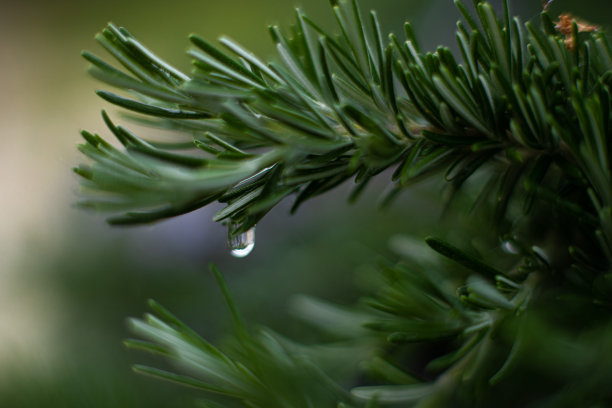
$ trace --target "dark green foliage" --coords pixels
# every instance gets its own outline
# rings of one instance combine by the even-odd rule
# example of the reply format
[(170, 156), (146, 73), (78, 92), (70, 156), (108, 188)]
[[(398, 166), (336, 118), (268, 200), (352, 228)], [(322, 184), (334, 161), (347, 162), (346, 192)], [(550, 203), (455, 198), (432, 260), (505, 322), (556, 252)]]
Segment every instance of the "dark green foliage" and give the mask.
[[(462, 63), (445, 47), (423, 54), (408, 23), (403, 41), (393, 34), (385, 41), (374, 12), (365, 20), (355, 2), (333, 1), (332, 5), (340, 35), (330, 35), (298, 10), (290, 36), (274, 26), (269, 29), (280, 59), (266, 64), (227, 37), (220, 40), (222, 49), (193, 34), (194, 73), (189, 77), (161, 61), (124, 30), (111, 25), (96, 38), (131, 74), (116, 69), (89, 53), (84, 53), (98, 79), (131, 92), (130, 98), (99, 90), (99, 96), (121, 107), (154, 118), (140, 120), (185, 136), (172, 143), (144, 140), (104, 116), (105, 123), (125, 149), (117, 149), (97, 135), (84, 131), (81, 149), (95, 164), (76, 168), (88, 197), (82, 205), (120, 213), (109, 222), (127, 224), (150, 222), (191, 211), (215, 201), (228, 204), (214, 218), (233, 223), (235, 235), (248, 229), (284, 198), (295, 194), (294, 208), (352, 178), (357, 184), (354, 200), (372, 177), (392, 167), (394, 184), (386, 203), (417, 181), (442, 174), (456, 203), (450, 202), (446, 213), (463, 212), (462, 199), (470, 198), (471, 218), (485, 224), (474, 238), (467, 229), (450, 240), (427, 238), (429, 248), (405, 241), (408, 259), (379, 266), (379, 285), (355, 307), (344, 309), (311, 299), (300, 299), (298, 313), (341, 342), (343, 347), (299, 345), (268, 331), (255, 335), (244, 325), (218, 272), (214, 271), (234, 316), (236, 331), (233, 343), (222, 351), (204, 340), (159, 305), (150, 303), (157, 315), (133, 321), (134, 332), (151, 342), (130, 341), (128, 345), (174, 359), (183, 375), (137, 365), (137, 371), (204, 390), (207, 406), (255, 407), (392, 406), (515, 407), (604, 406), (612, 401), (607, 381), (612, 377), (610, 307), (612, 303), (612, 181), (610, 165), (612, 52), (603, 32), (580, 31), (576, 22), (569, 37), (559, 32), (548, 13), (542, 12), (540, 26), (511, 18), (506, 1), (501, 19), (487, 2), (474, 1), (475, 14), (456, 1), (465, 21), (458, 23), (457, 37)], [(325, 374), (330, 355), (352, 370), (335, 376)]]

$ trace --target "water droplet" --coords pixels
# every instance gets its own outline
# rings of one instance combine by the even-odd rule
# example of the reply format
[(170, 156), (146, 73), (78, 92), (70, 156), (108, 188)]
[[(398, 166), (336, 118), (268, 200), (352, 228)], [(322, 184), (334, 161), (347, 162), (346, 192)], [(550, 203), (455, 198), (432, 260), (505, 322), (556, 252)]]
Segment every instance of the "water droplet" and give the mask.
[(228, 244), (231, 251), (231, 255), (235, 257), (240, 258), (245, 257), (250, 254), (254, 247), (255, 243), (255, 226), (245, 232), (232, 236), (233, 229), (231, 225), (228, 229)]
[(520, 249), (513, 240), (507, 240), (502, 243), (502, 248), (506, 253), (513, 254), (518, 254), (520, 253)]

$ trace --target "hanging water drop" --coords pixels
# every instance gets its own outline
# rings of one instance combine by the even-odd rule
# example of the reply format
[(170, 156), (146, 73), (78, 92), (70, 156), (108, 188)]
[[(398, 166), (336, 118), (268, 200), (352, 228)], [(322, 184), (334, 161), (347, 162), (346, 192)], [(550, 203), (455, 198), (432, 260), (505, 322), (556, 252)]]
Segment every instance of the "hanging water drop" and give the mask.
[(255, 243), (255, 226), (246, 231), (236, 235), (233, 235), (233, 229), (231, 225), (228, 229), (228, 244), (231, 251), (231, 255), (235, 257), (240, 258), (245, 257), (250, 254), (254, 247)]
[(503, 251), (509, 254), (518, 254), (520, 253), (520, 249), (513, 240), (507, 240), (502, 243), (502, 247)]

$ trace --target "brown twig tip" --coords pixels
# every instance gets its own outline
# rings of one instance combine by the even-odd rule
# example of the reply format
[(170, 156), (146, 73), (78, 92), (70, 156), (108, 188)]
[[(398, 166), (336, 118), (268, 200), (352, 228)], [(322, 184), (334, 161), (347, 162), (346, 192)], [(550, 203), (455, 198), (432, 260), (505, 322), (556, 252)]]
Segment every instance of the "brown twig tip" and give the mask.
[(591, 32), (598, 31), (599, 27), (574, 18), (571, 14), (567, 13), (560, 15), (557, 23), (555, 27), (560, 33), (567, 36), (572, 34), (572, 25), (575, 20), (577, 25), (579, 32)]
[(574, 42), (574, 38), (572, 33), (573, 29), (573, 24), (575, 21), (579, 32), (594, 32), (598, 30), (599, 26), (591, 24), (581, 20), (577, 19), (568, 13), (564, 13), (559, 16), (559, 20), (555, 26), (555, 29), (561, 34), (565, 36), (565, 44), (568, 49), (573, 50), (575, 45)]

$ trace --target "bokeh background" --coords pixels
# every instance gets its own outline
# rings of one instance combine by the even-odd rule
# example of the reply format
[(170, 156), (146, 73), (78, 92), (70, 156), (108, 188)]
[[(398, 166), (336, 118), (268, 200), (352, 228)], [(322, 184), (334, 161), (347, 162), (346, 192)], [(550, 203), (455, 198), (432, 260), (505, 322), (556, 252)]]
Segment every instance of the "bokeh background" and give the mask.
[[(217, 207), (207, 208), (179, 218), (144, 227), (111, 229), (100, 216), (72, 208), (78, 196), (78, 180), (70, 169), (84, 159), (76, 151), (80, 128), (109, 136), (99, 115), (102, 108), (117, 112), (93, 94), (100, 85), (86, 75), (87, 64), (79, 55), (83, 48), (105, 56), (92, 37), (109, 21), (125, 26), (156, 53), (187, 73), (189, 66), (187, 34), (194, 32), (211, 40), (225, 33), (260, 55), (274, 58), (266, 30), (268, 24), (287, 26), (293, 22), (293, 10), (297, 6), (328, 28), (334, 27), (327, 0), (259, 0), (172, 0), (126, 0), (52, 1), (0, 2), (0, 407), (161, 407), (190, 406), (190, 392), (131, 374), (130, 363), (146, 361), (144, 356), (123, 349), (122, 340), (130, 335), (124, 320), (129, 316), (139, 316), (146, 311), (146, 299), (155, 298), (209, 338), (216, 339), (227, 327), (228, 313), (206, 267), (210, 261), (220, 265), (248, 319), (291, 333), (295, 324), (285, 306), (292, 295), (303, 292), (346, 303), (356, 296), (361, 268), (389, 252), (389, 238), (399, 233), (427, 234), (426, 226), (439, 215), (437, 188), (423, 188), (401, 197), (387, 212), (376, 210), (389, 178), (383, 174), (362, 200), (351, 206), (345, 204), (349, 185), (306, 205), (291, 218), (285, 202), (258, 226), (256, 250), (246, 259), (231, 259), (225, 240), (226, 230), (210, 220)], [(433, 49), (439, 44), (453, 45), (456, 13), (451, 0), (360, 0), (364, 10), (376, 8), (386, 31), (400, 32), (405, 19), (412, 21), (425, 49)], [(612, 22), (610, 0), (554, 1), (551, 12), (569, 11), (606, 28)], [(537, 18), (540, 0), (511, 0), (511, 7), (524, 21)]]

